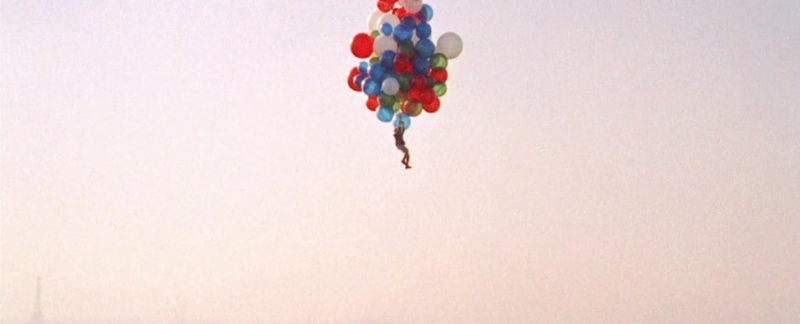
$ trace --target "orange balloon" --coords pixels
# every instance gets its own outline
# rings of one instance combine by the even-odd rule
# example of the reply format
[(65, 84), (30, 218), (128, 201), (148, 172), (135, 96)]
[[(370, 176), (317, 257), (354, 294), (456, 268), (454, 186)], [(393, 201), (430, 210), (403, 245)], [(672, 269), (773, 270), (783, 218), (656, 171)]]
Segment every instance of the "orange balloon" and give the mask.
[(406, 101), (403, 106), (403, 112), (410, 116), (415, 117), (420, 115), (423, 110), (422, 104), (420, 102), (412, 101)]

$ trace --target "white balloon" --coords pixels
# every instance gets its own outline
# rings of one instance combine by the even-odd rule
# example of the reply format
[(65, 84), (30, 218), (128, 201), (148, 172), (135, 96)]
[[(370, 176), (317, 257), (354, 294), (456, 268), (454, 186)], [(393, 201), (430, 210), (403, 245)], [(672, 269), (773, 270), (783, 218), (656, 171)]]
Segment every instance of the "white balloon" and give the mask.
[(405, 0), (401, 3), (409, 13), (416, 13), (420, 11), (424, 5), (422, 0)]
[(463, 49), (463, 42), (461, 38), (456, 34), (452, 32), (447, 32), (439, 37), (436, 48), (436, 52), (443, 54), (449, 59), (453, 59), (459, 56)]
[(382, 27), (385, 23), (389, 23), (392, 27), (394, 27), (400, 24), (400, 20), (396, 15), (389, 13), (385, 13), (379, 20), (378, 25), (378, 29), (382, 28)]
[(376, 55), (380, 57), (385, 51), (389, 50), (397, 52), (398, 47), (397, 42), (391, 37), (384, 35), (377, 37), (374, 43), (374, 51)]
[(384, 13), (380, 11), (377, 11), (368, 17), (368, 27), (370, 31), (372, 31), (379, 30), (378, 22), (384, 14)]
[(400, 88), (400, 86), (398, 80), (392, 77), (388, 77), (383, 81), (382, 85), (382, 89), (385, 94), (390, 95), (394, 95), (398, 93)]

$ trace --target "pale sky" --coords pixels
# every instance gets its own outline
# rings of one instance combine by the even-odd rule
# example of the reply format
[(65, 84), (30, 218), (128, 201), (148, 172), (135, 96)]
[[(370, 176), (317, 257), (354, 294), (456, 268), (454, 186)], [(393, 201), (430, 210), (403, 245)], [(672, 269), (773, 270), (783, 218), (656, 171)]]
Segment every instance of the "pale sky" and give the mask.
[(364, 107), (365, 95), (351, 91), (344, 80), (357, 61), (348, 48), (354, 34), (366, 31), (366, 19), (375, 9), (375, 1), (2, 1), (0, 5), (0, 163), (2, 170), (0, 241), (0, 322), (16, 324), (32, 315), (36, 275), (42, 276), (44, 317), (52, 323), (392, 323), (799, 323), (800, 315), (800, 2), (784, 1), (427, 1), (437, 11), (432, 22), (434, 38), (448, 30), (460, 34), (466, 44), (462, 56), (450, 62), (449, 91), (438, 114), (420, 116), (406, 134), (413, 170), (403, 170), (390, 128)]

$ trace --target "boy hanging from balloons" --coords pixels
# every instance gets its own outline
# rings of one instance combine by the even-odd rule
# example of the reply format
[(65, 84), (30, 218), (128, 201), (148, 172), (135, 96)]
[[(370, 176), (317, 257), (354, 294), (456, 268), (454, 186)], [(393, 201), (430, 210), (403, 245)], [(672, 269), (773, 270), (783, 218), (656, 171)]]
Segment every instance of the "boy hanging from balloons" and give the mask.
[(365, 60), (351, 70), (348, 80), (348, 84), (352, 90), (365, 93), (367, 97), (367, 108), (376, 113), (379, 120), (388, 123), (394, 119), (396, 147), (405, 154), (401, 162), (409, 169), (409, 152), (403, 139), (404, 132), (411, 127), (411, 119), (419, 116), (424, 112), (431, 114), (436, 113), (440, 107), (440, 99), (447, 91), (448, 61), (460, 55), (463, 45), (461, 38), (455, 33), (450, 32), (440, 35), (435, 45), (431, 39), (432, 31), (430, 23), (434, 14), (432, 7), (421, 0), (378, 0), (378, 9), (368, 20), (369, 33), (356, 34), (351, 45), (351, 52), (357, 57)]
[(404, 157), (401, 161), (405, 166), (406, 169), (410, 169), (409, 160), (410, 158), (409, 151), (405, 145), (405, 142), (403, 138), (404, 133), (405, 129), (405, 121), (401, 120), (399, 124), (394, 131), (394, 135), (397, 148), (404, 153)]

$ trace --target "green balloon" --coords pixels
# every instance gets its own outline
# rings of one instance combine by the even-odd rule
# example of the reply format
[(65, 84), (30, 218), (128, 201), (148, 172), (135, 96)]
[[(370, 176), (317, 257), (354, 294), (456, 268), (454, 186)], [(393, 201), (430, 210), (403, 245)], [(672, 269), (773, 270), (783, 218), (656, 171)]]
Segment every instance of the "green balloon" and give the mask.
[(382, 35), (380, 31), (376, 30), (374, 31), (372, 31), (371, 36), (373, 38), (377, 38)]
[(413, 58), (416, 57), (416, 49), (413, 44), (409, 43), (407, 43), (402, 45), (401, 44), (400, 49), (399, 48), (400, 53), (406, 54)]
[(400, 91), (405, 92), (406, 92), (410, 91), (412, 86), (411, 83), (412, 78), (410, 74), (403, 74), (398, 76), (398, 80), (400, 85)]
[(381, 102), (381, 107), (391, 107), (395, 104), (396, 100), (397, 99), (393, 96), (388, 95), (384, 94), (381, 94), (379, 98), (380, 104)]
[(447, 86), (443, 83), (436, 83), (433, 87), (433, 89), (436, 93), (438, 97), (441, 97), (445, 95), (447, 91)]
[(380, 58), (378, 57), (372, 57), (369, 61), (370, 64), (376, 64), (380, 63)]
[(438, 53), (431, 58), (431, 64), (432, 68), (439, 69), (443, 69), (447, 68), (448, 64), (448, 59), (444, 54)]
[(396, 100), (393, 105), (393, 108), (395, 112), (402, 110), (403, 102), (403, 100)]

